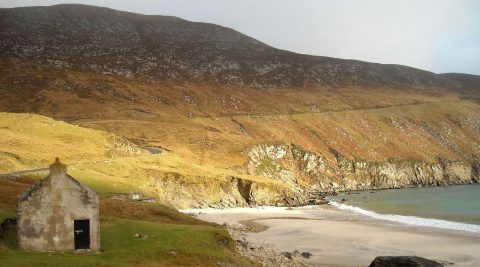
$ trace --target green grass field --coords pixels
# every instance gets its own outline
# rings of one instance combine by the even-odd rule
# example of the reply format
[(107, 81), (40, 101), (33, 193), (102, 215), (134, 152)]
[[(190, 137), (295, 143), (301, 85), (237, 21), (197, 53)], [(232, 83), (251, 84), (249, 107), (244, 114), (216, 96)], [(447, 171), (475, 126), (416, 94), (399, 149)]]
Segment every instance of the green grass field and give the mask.
[[(218, 225), (202, 221), (161, 204), (139, 203), (121, 201), (101, 198), (100, 203), (101, 225), (101, 252), (97, 254), (75, 254), (71, 252), (30, 252), (22, 251), (16, 248), (16, 236), (15, 228), (0, 234), (0, 266), (255, 266), (254, 264), (242, 258), (235, 253), (235, 244), (226, 231)], [(6, 218), (15, 218), (15, 197), (30, 186), (34, 181), (24, 176), (20, 181), (0, 181), (0, 222)], [(145, 239), (134, 238), (135, 233), (143, 233), (149, 237)]]
[[(97, 254), (75, 254), (71, 252), (47, 252), (43, 253), (35, 252), (24, 252), (12, 247), (14, 235), (10, 235), (10, 240), (4, 240), (0, 248), (0, 266), (217, 266), (221, 265), (246, 266), (252, 266), (251, 264), (235, 255), (233, 242), (226, 232), (222, 228), (205, 225), (179, 225), (137, 220), (122, 219), (107, 217), (102, 217), (101, 228), (102, 251)], [(140, 232), (149, 236), (145, 239), (134, 238), (134, 234)]]

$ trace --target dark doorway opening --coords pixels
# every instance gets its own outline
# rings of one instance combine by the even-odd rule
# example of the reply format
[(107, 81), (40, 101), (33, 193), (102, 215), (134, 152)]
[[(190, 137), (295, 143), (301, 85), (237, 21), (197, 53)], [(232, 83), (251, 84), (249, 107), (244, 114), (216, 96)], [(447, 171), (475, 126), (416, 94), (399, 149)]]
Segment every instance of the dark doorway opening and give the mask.
[(90, 220), (75, 220), (74, 223), (74, 234), (75, 250), (80, 249), (89, 249), (90, 245), (90, 235), (89, 231), (90, 225)]

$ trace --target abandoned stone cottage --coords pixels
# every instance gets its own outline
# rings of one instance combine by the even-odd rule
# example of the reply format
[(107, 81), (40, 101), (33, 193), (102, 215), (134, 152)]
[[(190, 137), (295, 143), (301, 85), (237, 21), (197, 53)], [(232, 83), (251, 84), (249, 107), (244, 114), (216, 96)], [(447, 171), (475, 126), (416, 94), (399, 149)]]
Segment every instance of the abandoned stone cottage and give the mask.
[(99, 198), (97, 193), (67, 174), (67, 166), (61, 163), (57, 157), (55, 164), (50, 165), (50, 174), (42, 180), (17, 197), (18, 229), (17, 237), (19, 247), (26, 250), (43, 251), (58, 251), (88, 249), (95, 251), (100, 249), (99, 212)]

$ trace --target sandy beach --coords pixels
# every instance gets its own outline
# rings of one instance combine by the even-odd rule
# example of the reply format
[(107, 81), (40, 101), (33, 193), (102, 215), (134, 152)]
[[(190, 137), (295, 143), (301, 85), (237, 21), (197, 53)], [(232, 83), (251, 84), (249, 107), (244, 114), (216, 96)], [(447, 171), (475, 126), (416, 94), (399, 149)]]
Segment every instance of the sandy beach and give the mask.
[[(480, 266), (480, 234), (468, 232), (407, 225), (399, 223), (373, 219), (363, 215), (337, 209), (327, 205), (323, 206), (312, 206), (289, 209), (281, 207), (237, 208), (219, 210), (213, 209), (189, 210), (183, 211), (197, 214), (198, 218), (221, 224), (225, 223), (234, 225), (241, 224), (256, 227), (261, 231), (247, 233), (247, 240), (254, 244), (272, 247), (281, 252), (298, 250), (310, 252), (314, 255), (305, 261), (311, 266), (368, 266), (375, 257), (393, 255), (400, 256), (415, 255), (447, 263), (454, 263), (454, 266)], [(268, 227), (262, 229), (259, 225)]]

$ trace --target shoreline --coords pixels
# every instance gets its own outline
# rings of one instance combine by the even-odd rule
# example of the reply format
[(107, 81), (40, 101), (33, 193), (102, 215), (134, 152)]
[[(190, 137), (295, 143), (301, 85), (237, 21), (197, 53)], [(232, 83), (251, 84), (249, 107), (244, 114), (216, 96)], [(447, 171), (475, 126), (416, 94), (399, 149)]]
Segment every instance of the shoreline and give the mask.
[(381, 221), (385, 221), (402, 224), (406, 227), (421, 227), (439, 229), (450, 231), (458, 231), (467, 232), (475, 234), (480, 234), (480, 225), (463, 222), (447, 220), (435, 218), (429, 218), (410, 215), (388, 214), (384, 214), (369, 210), (368, 210), (355, 206), (337, 202), (338, 201), (329, 201), (330, 205), (340, 210), (346, 211), (358, 214), (360, 214), (369, 218)]
[(274, 249), (278, 253), (296, 251), (313, 253), (309, 259), (301, 259), (311, 266), (368, 266), (376, 256), (409, 256), (414, 255), (446, 263), (453, 263), (457, 266), (480, 266), (480, 233), (475, 233), (420, 226), (413, 226), (400, 223), (380, 220), (347, 211), (343, 211), (329, 205), (309, 206), (292, 208), (280, 207), (236, 208), (219, 210), (215, 209), (195, 209), (182, 211), (195, 214), (200, 219), (230, 226), (250, 229), (245, 234), (245, 240), (255, 245)]
[[(392, 187), (385, 187), (363, 188), (361, 189), (359, 188), (347, 190), (317, 191), (308, 201), (299, 202), (291, 205), (287, 204), (288, 207), (300, 207), (312, 205), (320, 205), (329, 204), (330, 201), (333, 201), (330, 198), (342, 195), (348, 196), (349, 195), (353, 195), (365, 192), (376, 193), (380, 191), (396, 190), (413, 189), (423, 188), (426, 189), (441, 188), (445, 188), (459, 186), (480, 186), (480, 180), (472, 179), (473, 180), (465, 181), (457, 181), (449, 183), (439, 184), (422, 185), (420, 184), (415, 186), (411, 185)], [(258, 206), (253, 206), (254, 208)]]
[[(330, 205), (342, 210), (363, 215), (372, 218), (385, 221), (396, 222), (416, 227), (420, 226), (465, 231), (480, 234), (480, 222), (474, 206), (462, 210), (458, 203), (454, 201), (459, 200), (467, 203), (475, 201), (478, 190), (480, 185), (476, 183), (452, 186), (430, 187), (407, 189), (399, 195), (397, 190), (391, 189), (381, 190), (381, 192), (374, 192), (370, 190), (354, 192), (343, 192), (335, 196), (325, 198)], [(414, 207), (417, 205), (429, 208), (410, 209), (408, 205)], [(420, 194), (420, 202), (412, 201), (412, 198), (418, 199), (416, 194)], [(442, 193), (442, 200), (437, 196)], [(386, 202), (384, 206), (377, 204)], [(438, 204), (447, 201), (448, 199), (448, 203)], [(408, 204), (404, 206), (405, 200)], [(366, 193), (376, 193), (372, 195)], [(452, 205), (449, 203), (457, 203)]]
[[(376, 188), (353, 189), (349, 190), (325, 191), (318, 191), (318, 198), (321, 198), (326, 201), (331, 201), (327, 198), (344, 194), (347, 195), (356, 194), (364, 192), (373, 192), (377, 193), (377, 191), (400, 190), (406, 189), (427, 188), (425, 189), (432, 188), (437, 188), (461, 186), (466, 186), (471, 185), (475, 186), (480, 186), (480, 181), (473, 179), (471, 181), (465, 182), (460, 182), (431, 185), (418, 185), (390, 187)], [(297, 206), (298, 207), (310, 205), (314, 205), (309, 203), (305, 203)]]

